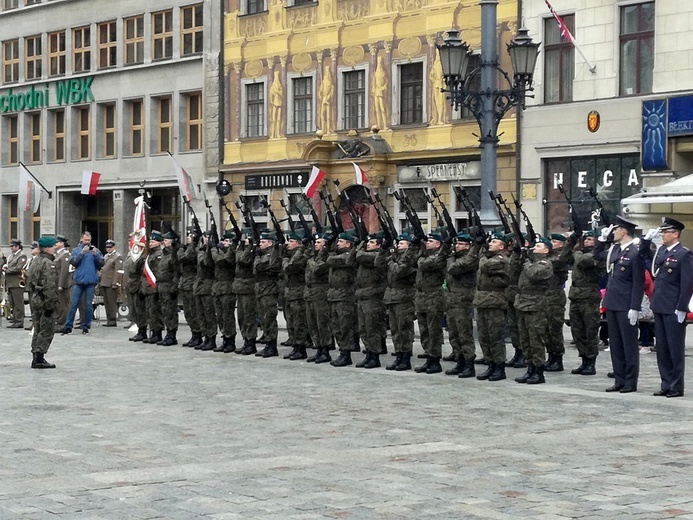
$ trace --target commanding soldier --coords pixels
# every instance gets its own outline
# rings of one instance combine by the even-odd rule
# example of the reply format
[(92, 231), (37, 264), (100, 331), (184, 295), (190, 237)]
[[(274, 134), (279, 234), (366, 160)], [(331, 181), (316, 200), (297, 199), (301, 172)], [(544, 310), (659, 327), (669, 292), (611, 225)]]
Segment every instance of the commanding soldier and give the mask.
[(117, 297), (118, 291), (122, 284), (124, 272), (122, 255), (116, 250), (114, 241), (109, 239), (105, 244), (107, 252), (104, 256), (104, 264), (101, 270), (99, 284), (104, 299), (107, 321), (104, 327), (116, 327), (117, 313), (118, 308)]
[(223, 240), (219, 248), (212, 249), (212, 255), (215, 265), (215, 281), (212, 292), (214, 299), (217, 326), (222, 335), (222, 343), (213, 351), (228, 353), (235, 352), (236, 325), (235, 320), (236, 297), (232, 289), (236, 264), (236, 244), (237, 238), (232, 230), (224, 232)]
[(134, 244), (131, 243), (129, 252), (125, 260), (124, 269), (127, 275), (127, 281), (126, 288), (129, 310), (129, 315), (132, 322), (138, 327), (138, 331), (129, 341), (139, 342), (147, 338), (147, 324), (146, 303), (145, 294), (142, 287), (144, 278), (143, 271), (146, 258), (144, 252), (136, 258), (132, 252)]
[(330, 306), (332, 331), (340, 351), (340, 356), (329, 364), (338, 367), (352, 365), (351, 353), (354, 339), (354, 326), (357, 322), (356, 308), (354, 295), (355, 291), (354, 286), (356, 271), (356, 255), (354, 249), (355, 237), (348, 232), (339, 233), (336, 245), (336, 249), (328, 255), (327, 262), (329, 269), (329, 282), (328, 299)]
[(212, 288), (215, 281), (215, 266), (211, 251), (212, 247), (216, 247), (218, 244), (211, 244), (209, 236), (204, 236), (200, 239), (204, 242), (200, 246), (197, 256), (197, 274), (194, 287), (194, 294), (201, 324), (201, 330), (204, 336), (204, 342), (194, 347), (195, 350), (212, 351), (217, 348), (216, 341), (217, 327), (214, 302), (214, 298), (212, 294)]
[(191, 330), (191, 339), (181, 345), (185, 347), (195, 347), (202, 344), (202, 335), (200, 326), (200, 322), (193, 290), (194, 285), (197, 273), (197, 243), (198, 237), (195, 237), (193, 229), (189, 229), (186, 239), (186, 244), (178, 250), (178, 262), (180, 273), (179, 283), (178, 287), (182, 300), (185, 319)]
[(595, 260), (593, 253), (595, 243), (593, 231), (583, 234), (581, 247), (577, 250), (573, 250), (579, 239), (579, 235), (575, 233), (569, 236), (561, 253), (560, 261), (573, 263), (572, 282), (569, 293), (570, 305), (569, 313), (572, 336), (583, 363), (578, 368), (571, 370), (571, 374), (590, 375), (596, 375), (595, 365), (598, 352), (598, 331), (600, 324), (599, 308), (601, 297), (599, 286), (599, 281), (605, 274), (605, 262)]
[[(299, 233), (291, 232), (288, 237), (285, 254), (282, 263), (282, 267), (284, 279), (284, 313), (287, 325), (287, 330), (292, 350), (289, 354), (285, 355), (283, 359), (298, 360), (307, 358), (306, 346), (308, 334), (305, 295), (305, 272), (308, 258)], [(310, 236), (306, 240), (306, 244), (310, 244)]]
[(330, 307), (327, 296), (329, 288), (329, 276), (330, 270), (327, 263), (329, 244), (327, 239), (329, 235), (324, 233), (315, 235), (313, 249), (307, 253), (305, 276), (305, 286), (304, 297), (306, 305), (306, 316), (309, 334), (314, 346), (317, 350), (315, 355), (307, 358), (307, 362), (323, 363), (331, 361), (331, 357), (329, 353), (330, 345), (332, 340)]
[(235, 353), (244, 355), (251, 355), (257, 352), (256, 346), (257, 326), (257, 307), (255, 293), (255, 279), (253, 273), (253, 268), (255, 253), (255, 245), (247, 238), (240, 242), (236, 252), (236, 266), (234, 282), (232, 286), (237, 298), (238, 325), (244, 342), (242, 348)]
[(530, 255), (522, 255), (522, 267), (515, 304), (518, 315), (521, 339), (528, 368), (526, 374), (515, 379), (517, 383), (538, 384), (544, 383), (545, 339), (547, 323), (547, 313), (546, 294), (555, 273), (548, 257), (551, 250), (551, 241), (547, 238), (541, 238), (535, 244)]
[(58, 304), (55, 317), (55, 332), (61, 332), (64, 326), (70, 304), (70, 291), (72, 284), (72, 273), (70, 267), (70, 254), (68, 240), (63, 235), (56, 235), (55, 258), (56, 272), (58, 280)]
[(451, 344), (456, 362), (456, 366), (446, 371), (446, 375), (457, 375), (463, 378), (475, 376), (474, 360), (476, 357), (475, 344), (473, 336), (473, 304), (481, 244), (472, 245), (473, 239), (468, 233), (458, 233), (454, 240), (454, 250), (447, 260), (446, 271), (446, 311), (449, 340)]
[(12, 312), (13, 324), (7, 328), (23, 329), (25, 315), (24, 294), (26, 281), (23, 273), (28, 259), (26, 255), (22, 252), (23, 247), (21, 241), (13, 238), (10, 242), (10, 246), (11, 252), (2, 268), (5, 272), (6, 277), (5, 282), (9, 298), (9, 302)]
[(150, 283), (150, 279), (146, 274), (149, 269), (150, 273), (156, 274), (163, 252), (161, 247), (164, 239), (160, 232), (156, 230), (152, 230), (148, 244), (149, 253), (145, 262), (144, 271), (144, 275), (141, 281), (141, 289), (145, 296), (147, 321), (151, 333), (150, 337), (142, 340), (143, 343), (155, 344), (162, 340), (163, 323), (162, 321), (160, 297), (157, 292), (156, 285)]
[(386, 370), (404, 371), (412, 369), (411, 360), (413, 344), (415, 335), (414, 322), (416, 315), (414, 302), (415, 298), (415, 285), (417, 273), (416, 269), (419, 252), (419, 248), (412, 245), (412, 239), (409, 234), (403, 233), (397, 237), (396, 248), (391, 250), (389, 258), (382, 256), (376, 258), (376, 263), (387, 262), (387, 286), (384, 296), (384, 302), (387, 306), (390, 326), (395, 353), (395, 361), (386, 367)]
[(387, 271), (386, 261), (378, 261), (379, 258), (385, 259), (386, 250), (383, 246), (383, 236), (380, 232), (368, 235), (368, 239), (356, 254), (356, 262), (357, 266), (355, 295), (357, 300), (357, 312), (359, 336), (363, 341), (367, 351), (364, 360), (358, 363), (356, 367), (369, 369), (381, 367), (379, 356), (381, 352), (383, 340), (387, 335), (385, 307), (383, 299), (386, 287)]
[(166, 329), (166, 336), (161, 340), (156, 345), (169, 346), (177, 345), (178, 314), (178, 289), (179, 283), (178, 248), (176, 236), (173, 232), (169, 231), (164, 235), (162, 255), (155, 272), (157, 280), (156, 287), (161, 308), (162, 323)]
[(477, 274), (477, 288), (474, 299), (474, 304), (477, 311), (477, 324), (479, 339), (479, 343), (488, 366), (485, 372), (476, 377), (480, 380), (498, 381), (506, 378), (504, 365), (505, 359), (505, 345), (503, 335), (503, 326), (506, 316), (507, 303), (505, 291), (508, 286), (508, 257), (506, 251), (506, 243), (503, 235), (496, 234), (490, 240), (483, 255), (480, 256)]
[(445, 280), (445, 270), (449, 246), (442, 241), (442, 236), (438, 233), (431, 233), (427, 235), (425, 248), (420, 254), (417, 263), (416, 292), (415, 302), (422, 346), (427, 356), (427, 361), (422, 365), (416, 368), (414, 372), (431, 374), (443, 372), (440, 363), (442, 353), (443, 335), (443, 322), (445, 299), (443, 284)]
[(266, 344), (262, 351), (258, 352), (256, 356), (265, 358), (278, 356), (277, 344), (278, 326), (277, 322), (279, 289), (282, 265), (282, 249), (275, 234), (270, 232), (261, 233), (260, 247), (256, 252), (253, 268), (255, 279), (255, 291), (258, 314), (261, 320), (261, 325)]
[(568, 278), (568, 271), (567, 262), (560, 256), (567, 238), (561, 233), (552, 233), (550, 239), (552, 248), (549, 259), (554, 271), (549, 290), (546, 294), (547, 304), (547, 336), (546, 347), (548, 355), (548, 360), (545, 367), (546, 372), (559, 372), (564, 370), (563, 363), (563, 356), (565, 352), (563, 330), (566, 306), (566, 297), (564, 285)]
[(40, 253), (34, 260), (27, 274), (27, 287), (31, 295), (32, 318), (34, 326), (34, 333), (32, 337), (31, 348), (33, 359), (30, 368), (41, 369), (48, 369), (55, 368), (54, 364), (49, 363), (44, 357), (49, 348), (53, 338), (55, 326), (55, 313), (58, 303), (57, 289), (58, 285), (56, 268), (54, 264), (54, 254), (55, 239), (51, 237), (41, 237), (38, 242)]

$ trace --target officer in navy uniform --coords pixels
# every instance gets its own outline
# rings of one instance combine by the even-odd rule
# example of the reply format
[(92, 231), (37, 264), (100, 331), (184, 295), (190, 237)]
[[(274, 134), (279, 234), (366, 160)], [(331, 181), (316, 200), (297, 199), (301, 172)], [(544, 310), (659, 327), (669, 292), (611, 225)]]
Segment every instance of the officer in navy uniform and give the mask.
[[(651, 306), (655, 319), (655, 331), (657, 351), (657, 359), (661, 380), (661, 389), (653, 394), (671, 398), (684, 396), (685, 342), (686, 315), (693, 292), (693, 253), (679, 242), (681, 231), (685, 228), (684, 224), (670, 217), (663, 217), (661, 227), (648, 231), (641, 244), (640, 250), (644, 258), (652, 260), (652, 272), (654, 283), (654, 289), (651, 300)], [(661, 233), (662, 244), (655, 253), (651, 248), (651, 241)]]
[[(609, 331), (610, 350), (615, 378), (615, 384), (605, 390), (609, 392), (629, 393), (637, 391), (639, 368), (638, 332), (637, 321), (644, 293), (645, 263), (634, 237), (636, 224), (617, 215), (615, 224), (602, 230), (593, 254), (596, 261), (606, 261), (608, 276), (608, 281), (603, 302), (606, 312)], [(605, 250), (605, 245), (612, 240), (614, 243), (609, 250)]]

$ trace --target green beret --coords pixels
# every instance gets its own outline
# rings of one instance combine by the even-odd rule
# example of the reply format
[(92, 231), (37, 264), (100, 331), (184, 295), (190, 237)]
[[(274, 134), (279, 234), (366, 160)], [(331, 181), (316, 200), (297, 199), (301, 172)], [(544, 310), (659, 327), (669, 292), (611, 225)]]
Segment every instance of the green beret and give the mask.
[(150, 239), (158, 242), (162, 242), (163, 241), (163, 237), (161, 233), (160, 232), (156, 230), (152, 230), (151, 232)]
[(345, 232), (338, 234), (338, 238), (341, 239), (346, 240), (350, 242), (354, 242), (356, 241), (356, 237), (350, 233), (346, 232)]
[(265, 229), (260, 235), (260, 239), (263, 240), (267, 240), (274, 241), (278, 238), (276, 238), (276, 233), (270, 231), (266, 228), (263, 229)]
[(456, 234), (455, 240), (458, 242), (472, 243), (473, 239), (470, 235), (466, 233), (461, 232)]
[(546, 237), (538, 237), (536, 241), (536, 243), (541, 243), (545, 244), (548, 248), (550, 250), (552, 250), (552, 244), (550, 238)]
[(163, 238), (166, 239), (172, 240), (176, 238), (176, 237), (173, 231), (171, 230), (170, 230), (163, 235)]
[(549, 238), (552, 240), (556, 240), (564, 242), (566, 241), (566, 236), (562, 234), (558, 233), (552, 233)]
[(506, 235), (502, 233), (498, 232), (497, 233), (493, 233), (490, 238), (492, 239), (490, 240), (497, 240), (501, 241), (506, 244), (508, 243)]
[(594, 237), (595, 235), (594, 230), (590, 230), (583, 233), (583, 237)]
[(227, 229), (229, 230), (225, 230), (225, 231), (222, 238), (225, 239), (230, 239), (232, 240), (236, 238), (235, 232), (231, 229)]
[(443, 241), (442, 235), (440, 233), (434, 232), (432, 233), (427, 234), (427, 239), (433, 239), (438, 241), (441, 242)]
[(43, 236), (39, 238), (38, 242), (38, 246), (41, 247), (51, 247), (55, 245), (56, 241), (54, 237), (47, 236)]
[(379, 232), (372, 233), (368, 235), (368, 240), (375, 240), (379, 242), (380, 243), (384, 237), (384, 233), (381, 231), (377, 231)]
[(400, 233), (402, 234), (398, 235), (396, 240), (399, 241), (403, 241), (412, 242), (412, 236), (408, 233)]
[(296, 231), (292, 231), (288, 233), (287, 238), (287, 239), (292, 240), (301, 241), (303, 237), (303, 233), (300, 233)]

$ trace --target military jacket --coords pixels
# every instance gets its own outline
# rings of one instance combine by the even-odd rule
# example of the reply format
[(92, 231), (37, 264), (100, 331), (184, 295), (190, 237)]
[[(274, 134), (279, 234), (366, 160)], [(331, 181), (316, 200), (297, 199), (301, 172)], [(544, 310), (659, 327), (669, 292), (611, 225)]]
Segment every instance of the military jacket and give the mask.
[(373, 251), (360, 250), (356, 252), (356, 262), (357, 266), (355, 295), (357, 299), (362, 300), (372, 299), (383, 300), (387, 282), (387, 266), (382, 262), (376, 262), (378, 257), (385, 257), (387, 250), (381, 249)]
[(253, 268), (255, 256), (255, 246), (252, 244), (239, 244), (236, 254), (236, 261), (235, 276), (232, 287), (235, 294), (254, 294), (255, 290), (255, 280), (253, 272)]
[(599, 282), (606, 272), (604, 262), (596, 259), (593, 253), (593, 248), (577, 250), (572, 250), (579, 238), (574, 234), (568, 238), (564, 247), (560, 254), (562, 260), (573, 265), (571, 287), (569, 293), (570, 300), (575, 301), (598, 301), (602, 298), (599, 288)]
[(70, 260), (71, 255), (69, 249), (64, 248), (55, 254), (54, 263), (56, 266), (58, 288), (62, 286), (63, 290), (69, 289), (72, 285), (72, 276)]
[(194, 284), (194, 295), (207, 296), (212, 294), (212, 288), (215, 278), (215, 267), (211, 252), (211, 246), (207, 244), (203, 244), (199, 248), (197, 255), (197, 265), (198, 265), (196, 277)]
[(38, 256), (34, 258), (27, 273), (27, 289), (31, 296), (31, 308), (35, 311), (52, 311), (56, 309), (58, 304), (57, 286), (57, 271), (54, 261), (54, 256), (45, 252), (40, 252)]
[(128, 254), (124, 266), (126, 272), (127, 280), (126, 290), (131, 293), (141, 292), (142, 288), (143, 270), (146, 257), (142, 255), (135, 261), (131, 255), (132, 254)]
[(329, 268), (327, 264), (328, 253), (327, 249), (323, 249), (317, 252), (312, 250), (306, 252), (307, 259), (305, 273), (305, 284), (304, 297), (306, 301), (315, 301), (326, 300), (329, 287)]
[(180, 269), (179, 288), (180, 291), (192, 291), (197, 273), (197, 246), (191, 243), (179, 248), (177, 252), (179, 271)]
[(479, 267), (477, 273), (477, 286), (474, 298), (474, 305), (478, 308), (498, 308), (503, 309), (507, 308), (507, 300), (505, 295), (505, 291), (509, 284), (508, 267), (509, 259), (506, 253), (503, 253), (486, 251), (479, 259)]
[(124, 261), (121, 252), (116, 251), (104, 255), (104, 264), (101, 269), (99, 285), (102, 287), (106, 287), (121, 286), (124, 273)]
[(257, 249), (254, 261), (253, 270), (255, 277), (255, 293), (257, 297), (261, 297), (279, 293), (279, 282), (281, 275), (282, 264), (281, 247), (279, 243), (264, 249)]
[[(159, 263), (163, 254), (163, 248), (160, 246), (152, 250), (150, 250), (146, 259), (145, 263), (149, 265), (149, 269), (156, 275)], [(156, 287), (152, 288), (149, 284), (147, 278), (144, 274), (141, 278), (141, 289), (142, 293), (147, 294), (156, 294)]]
[(328, 301), (335, 302), (353, 300), (355, 291), (356, 265), (356, 252), (353, 246), (346, 249), (337, 249), (329, 254), (326, 261), (329, 268), (329, 280)]
[(25, 268), (28, 260), (27, 256), (21, 249), (14, 253), (10, 254), (7, 259), (7, 268), (5, 272), (6, 276), (5, 283), (7, 289), (16, 288), (20, 287), (20, 281), (22, 272)]
[(212, 288), (212, 295), (224, 295), (233, 293), (232, 287), (235, 275), (236, 261), (236, 248), (234, 243), (226, 247), (212, 249), (212, 256), (215, 266), (215, 282)]
[(568, 266), (568, 259), (566, 256), (562, 256), (561, 253), (567, 248), (569, 248), (566, 243), (561, 250), (552, 251), (549, 255), (549, 260), (551, 263), (554, 273), (549, 285), (549, 290), (563, 290), (563, 287), (568, 278), (569, 273)]
[(437, 251), (422, 249), (419, 257), (417, 261), (417, 275), (415, 284), (417, 293), (426, 293), (437, 292), (444, 293), (443, 284), (445, 280), (445, 271), (449, 247), (444, 243)]
[(605, 242), (597, 241), (594, 251), (594, 257), (601, 261), (605, 261), (608, 274), (606, 293), (603, 300), (603, 307), (610, 311), (617, 311), (640, 310), (644, 293), (645, 269), (645, 262), (639, 252), (639, 247), (634, 241), (623, 247), (617, 244), (605, 251)]
[(308, 258), (302, 245), (295, 249), (286, 251), (282, 263), (282, 268), (284, 283), (284, 297), (286, 301), (304, 300), (304, 294), (306, 282), (306, 267)]
[(514, 304), (516, 310), (527, 312), (546, 310), (546, 294), (552, 283), (552, 279), (554, 275), (554, 270), (551, 261), (547, 255), (532, 255), (528, 258), (524, 259), (523, 266), (518, 285), (518, 293), (516, 296)]
[(447, 260), (446, 267), (446, 285), (448, 292), (458, 295), (464, 299), (473, 300), (475, 290), (477, 270), (478, 270), (480, 245), (475, 245), (470, 250), (459, 252), (452, 252)]
[(177, 293), (179, 281), (178, 254), (177, 247), (170, 248), (163, 248), (162, 255), (155, 272), (157, 280), (157, 291), (160, 293)]
[(417, 262), (419, 254), (419, 249), (415, 246), (411, 246), (402, 252), (395, 249), (389, 257), (377, 257), (377, 263), (386, 262), (387, 268), (386, 278), (387, 280), (387, 285), (384, 297), (385, 304), (395, 304), (407, 302), (413, 303), (415, 296), (415, 286), (417, 274)]
[(653, 276), (654, 288), (651, 299), (651, 311), (660, 314), (674, 314), (676, 310), (687, 311), (693, 294), (693, 253), (679, 242), (670, 249), (662, 245), (654, 254), (650, 248), (650, 241), (643, 240), (641, 244), (640, 249), (646, 259), (652, 258), (652, 266), (651, 271)]

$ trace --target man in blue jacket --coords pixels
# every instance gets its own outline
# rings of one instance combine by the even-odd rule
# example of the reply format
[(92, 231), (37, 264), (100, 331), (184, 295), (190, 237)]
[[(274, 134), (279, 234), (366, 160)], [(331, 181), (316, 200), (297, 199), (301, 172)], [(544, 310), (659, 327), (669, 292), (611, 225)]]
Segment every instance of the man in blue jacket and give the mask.
[(104, 265), (104, 259), (100, 250), (91, 244), (91, 234), (86, 230), (82, 235), (80, 243), (72, 250), (70, 263), (75, 269), (73, 276), (73, 285), (71, 295), (71, 304), (62, 334), (71, 333), (76, 311), (84, 294), (85, 297), (85, 314), (82, 318), (82, 333), (86, 335), (89, 331), (93, 315), (92, 303), (95, 287), (98, 282), (98, 270)]

